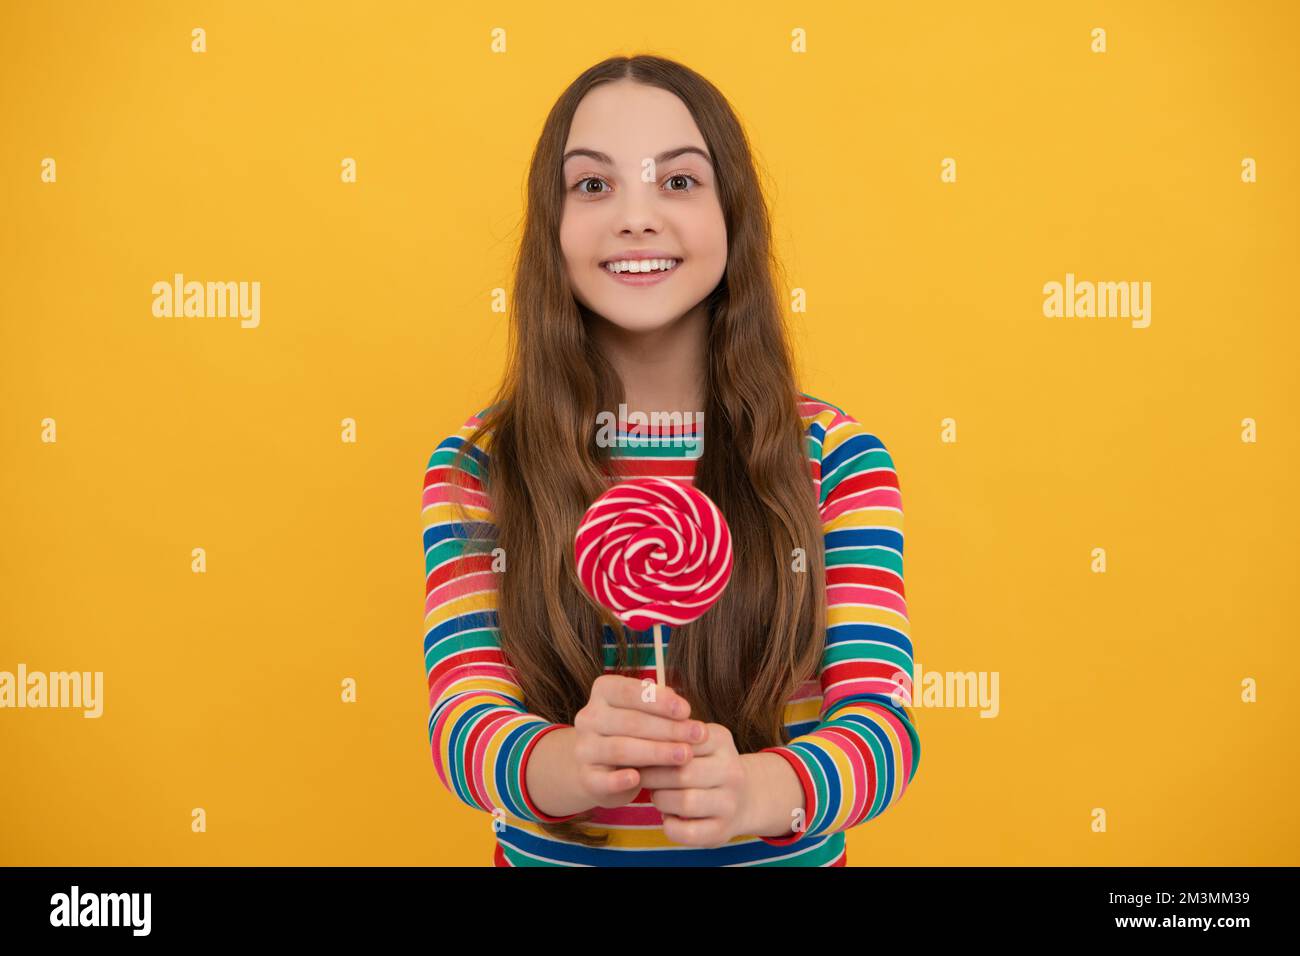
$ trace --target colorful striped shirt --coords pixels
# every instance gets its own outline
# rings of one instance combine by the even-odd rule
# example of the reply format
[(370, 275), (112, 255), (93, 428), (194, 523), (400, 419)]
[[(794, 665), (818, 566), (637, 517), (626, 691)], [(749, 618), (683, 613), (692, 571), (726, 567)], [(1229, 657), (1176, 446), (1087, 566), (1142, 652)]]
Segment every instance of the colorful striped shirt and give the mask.
[[(526, 789), (528, 759), (542, 735), (571, 724), (551, 722), (527, 710), (513, 666), (501, 651), (497, 621), (497, 584), (489, 553), (463, 551), (468, 532), (453, 509), (450, 480), (453, 457), (489, 409), (476, 413), (434, 449), (425, 472), (422, 505), (426, 582), (424, 653), (430, 708), (428, 731), (433, 764), (443, 784), (466, 805), (499, 816), (493, 863), (499, 866), (844, 866), (846, 831), (880, 814), (900, 798), (915, 774), (921, 753), (912, 705), (913, 653), (903, 582), (903, 534), (900, 490), (893, 462), (883, 443), (840, 408), (801, 392), (800, 409), (824, 533), (828, 617), (824, 651), (816, 678), (797, 687), (783, 711), (790, 742), (763, 750), (781, 755), (794, 770), (804, 794), (804, 826), (782, 837), (742, 836), (718, 847), (686, 847), (668, 840), (647, 789), (622, 808), (595, 808), (586, 828), (609, 833), (606, 846), (593, 847), (552, 837), (536, 824), (574, 818), (548, 816), (537, 808)], [(637, 441), (646, 432), (618, 429), (620, 440), (610, 451), (611, 479), (654, 475), (691, 483), (700, 451), (685, 442)], [(470, 520), (490, 529), (493, 515), (480, 478), (489, 465), (490, 437), (466, 459), (462, 497)], [(625, 629), (625, 640), (634, 646), (635, 678), (654, 677), (653, 632)], [(606, 673), (615, 670), (615, 634), (603, 624)], [(662, 627), (666, 654), (673, 628)], [(687, 437), (695, 432), (689, 424), (673, 431)]]

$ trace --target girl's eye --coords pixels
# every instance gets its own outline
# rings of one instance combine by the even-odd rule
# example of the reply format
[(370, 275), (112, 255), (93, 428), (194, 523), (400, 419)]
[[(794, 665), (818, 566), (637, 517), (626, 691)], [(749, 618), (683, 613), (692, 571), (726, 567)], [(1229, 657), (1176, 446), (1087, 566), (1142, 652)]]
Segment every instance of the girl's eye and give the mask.
[[(576, 182), (572, 190), (585, 195), (597, 195), (608, 191), (608, 184), (603, 178), (596, 176), (586, 176)], [(669, 183), (679, 180), (689, 180), (697, 186), (703, 184), (700, 179), (689, 173), (678, 173), (667, 178)], [(604, 184), (605, 188), (595, 191), (583, 188), (586, 182), (596, 182)], [(690, 189), (670, 189), (667, 191), (691, 191)]]

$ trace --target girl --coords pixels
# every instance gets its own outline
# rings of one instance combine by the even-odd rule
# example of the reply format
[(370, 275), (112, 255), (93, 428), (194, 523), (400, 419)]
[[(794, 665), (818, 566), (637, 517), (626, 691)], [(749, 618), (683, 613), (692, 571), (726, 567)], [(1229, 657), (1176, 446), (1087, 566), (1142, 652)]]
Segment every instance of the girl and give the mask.
[[(438, 445), (427, 465), (422, 498), (426, 579), (424, 652), (430, 703), (429, 742), (440, 780), (461, 800), (492, 815), (497, 865), (845, 865), (845, 832), (896, 803), (916, 773), (920, 750), (911, 704), (913, 654), (903, 587), (901, 501), (893, 463), (882, 442), (842, 409), (797, 390), (781, 313), (766, 208), (743, 129), (722, 94), (702, 76), (666, 58), (614, 57), (587, 70), (566, 89), (548, 116), (532, 159), (524, 234), (513, 280), (510, 364), (493, 402)], [(689, 625), (663, 629), (667, 686), (647, 695), (642, 680), (654, 677), (652, 631), (634, 632), (586, 598), (575, 572), (573, 537), (586, 509), (613, 481), (650, 474), (692, 484), (717, 502), (733, 533), (735, 566), (719, 602)], [(598, 428), (621, 408), (627, 414), (687, 412), (663, 437), (620, 426), (617, 442), (600, 441)]]

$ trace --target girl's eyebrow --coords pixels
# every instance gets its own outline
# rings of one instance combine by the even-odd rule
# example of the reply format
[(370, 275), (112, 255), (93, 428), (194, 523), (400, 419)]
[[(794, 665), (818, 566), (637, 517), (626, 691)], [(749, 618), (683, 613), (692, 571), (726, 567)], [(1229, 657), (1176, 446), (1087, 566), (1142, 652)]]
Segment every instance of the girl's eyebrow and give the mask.
[[(712, 166), (712, 161), (707, 152), (697, 147), (691, 146), (683, 146), (664, 151), (655, 156), (654, 160), (656, 164), (664, 163), (684, 154), (695, 153), (701, 156)], [(576, 148), (565, 153), (562, 163), (566, 163), (572, 158), (579, 156), (585, 156), (605, 165), (612, 166), (613, 162), (610, 156), (602, 152), (584, 148)]]

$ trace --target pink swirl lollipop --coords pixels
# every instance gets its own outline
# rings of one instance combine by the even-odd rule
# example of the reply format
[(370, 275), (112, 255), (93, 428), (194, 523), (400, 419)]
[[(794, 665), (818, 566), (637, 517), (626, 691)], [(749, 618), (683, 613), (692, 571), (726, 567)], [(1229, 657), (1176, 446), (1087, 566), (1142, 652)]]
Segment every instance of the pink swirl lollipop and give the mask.
[(634, 631), (654, 627), (657, 680), (664, 684), (661, 624), (680, 625), (700, 617), (717, 601), (730, 579), (733, 563), (731, 534), (724, 517), (712, 500), (698, 489), (663, 478), (631, 478), (615, 484), (594, 501), (587, 510), (575, 536), (575, 554), (578, 576), (587, 594)]

